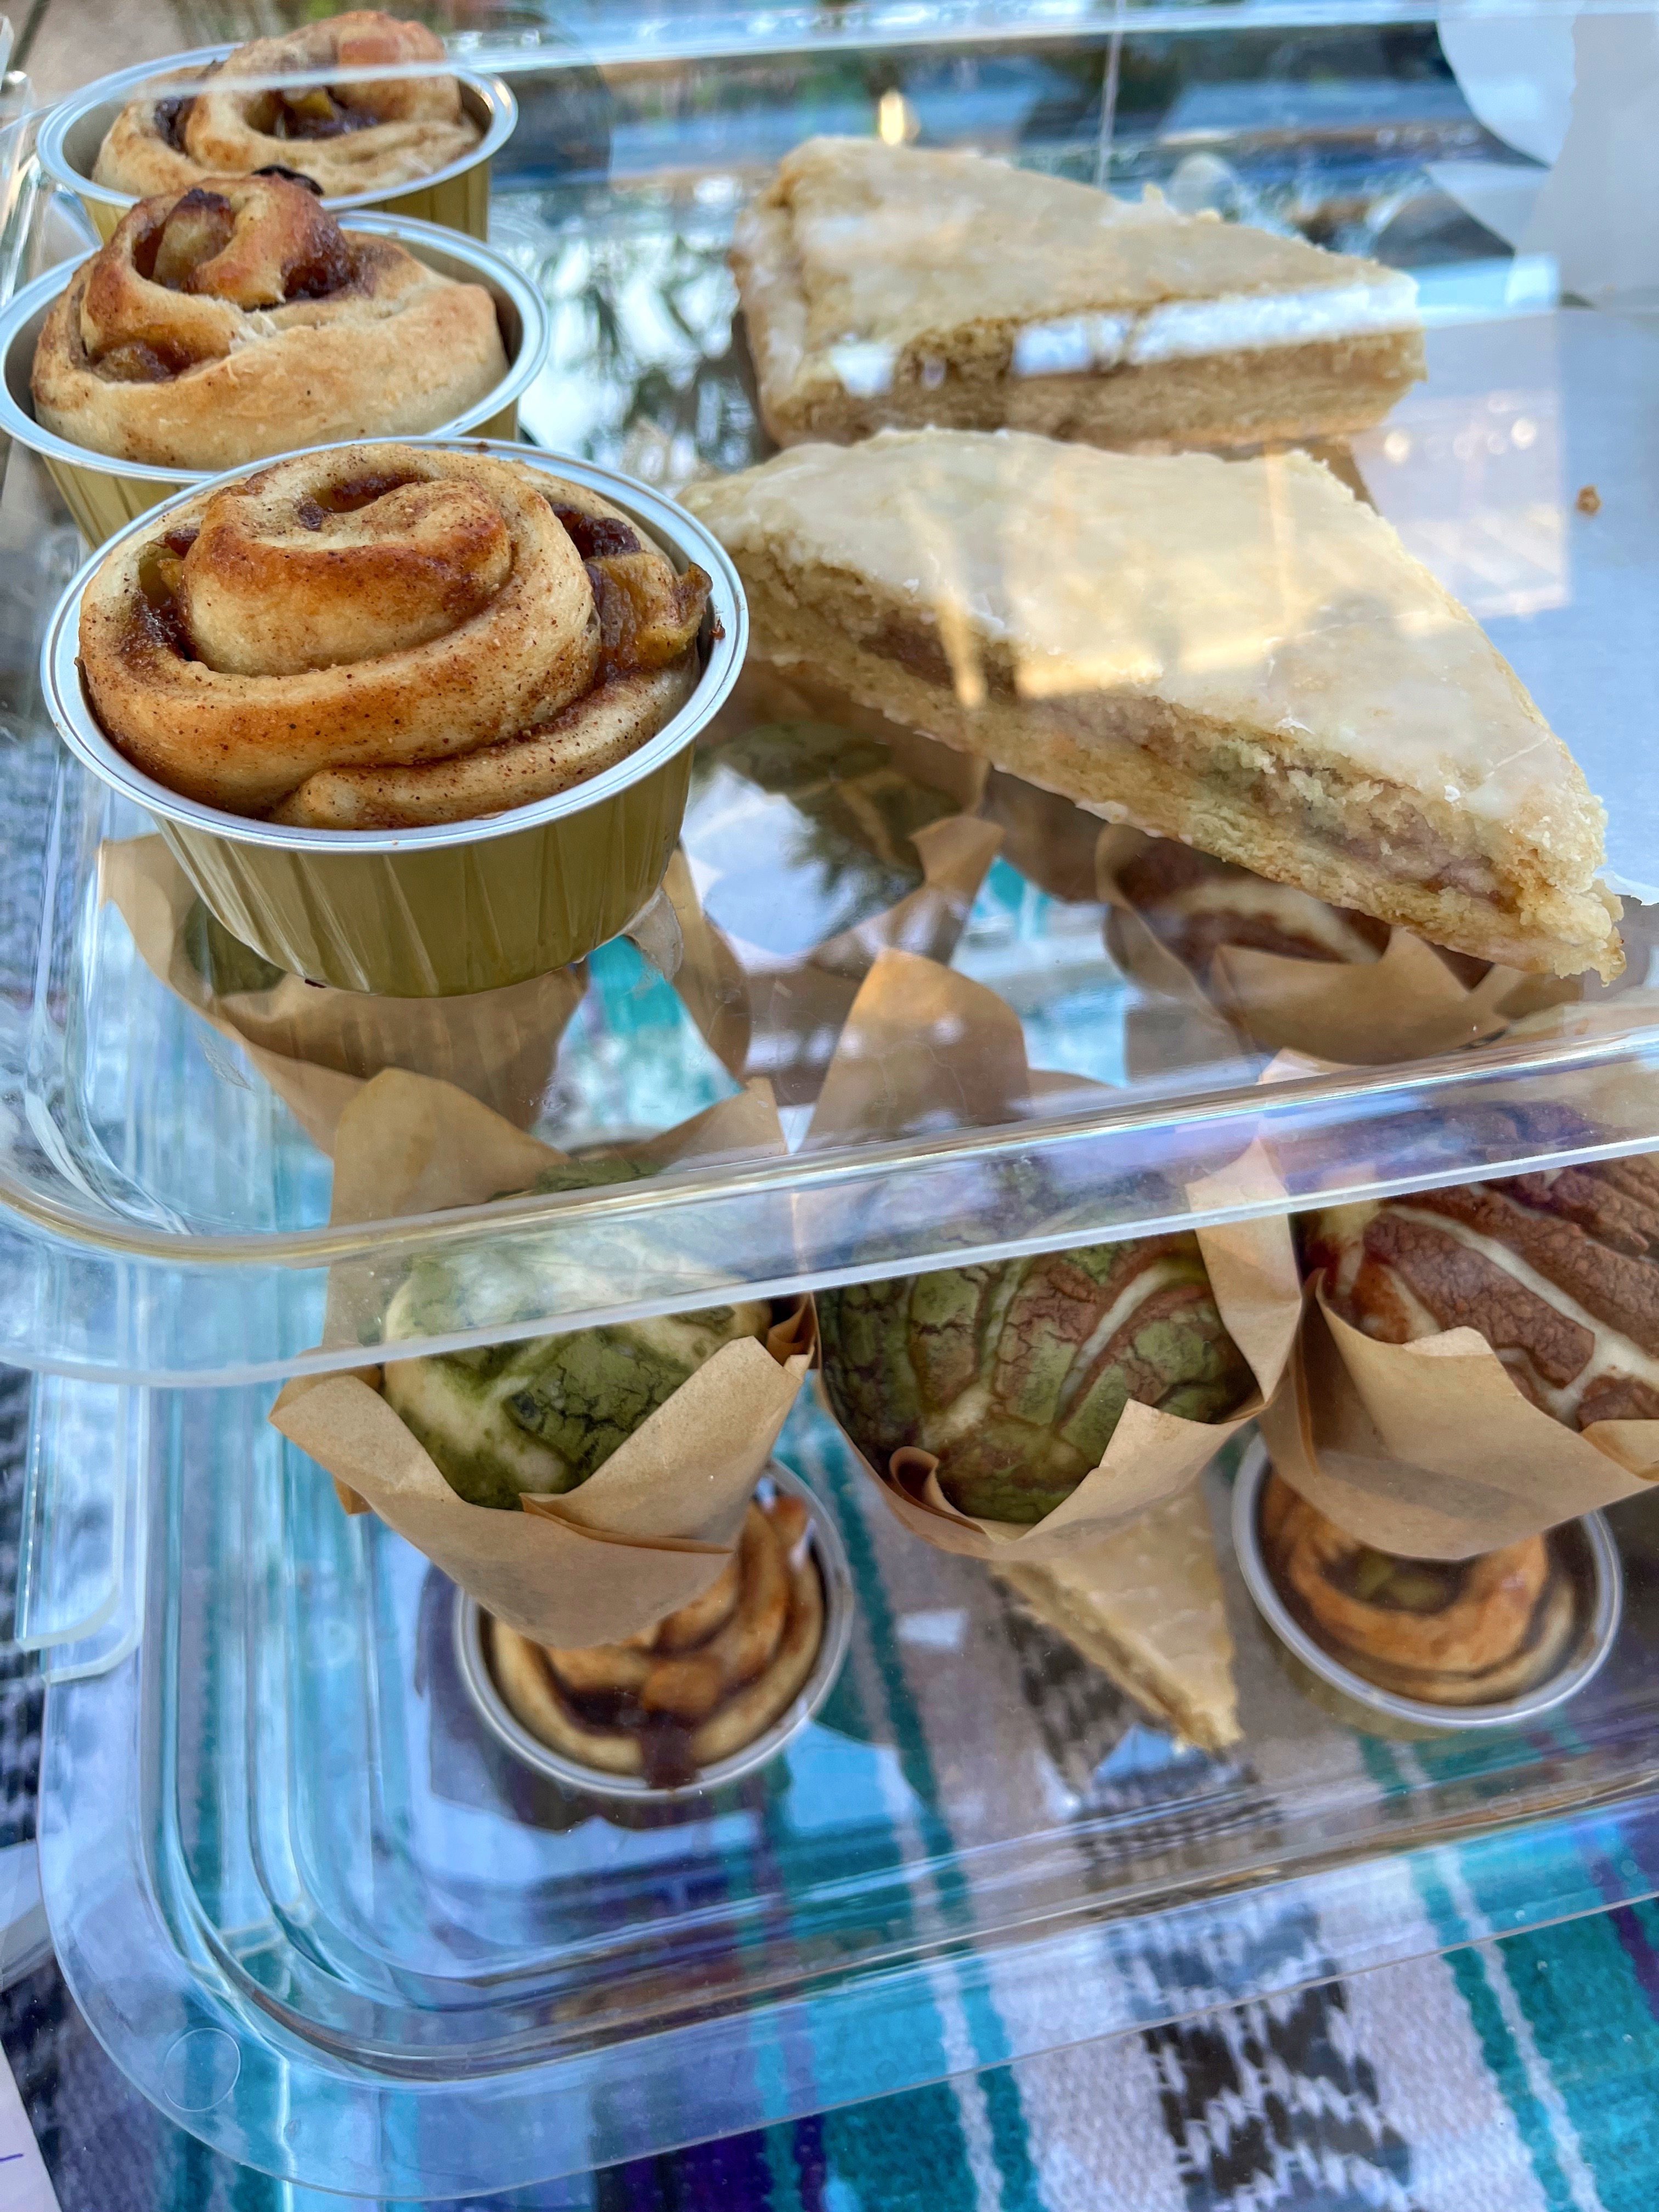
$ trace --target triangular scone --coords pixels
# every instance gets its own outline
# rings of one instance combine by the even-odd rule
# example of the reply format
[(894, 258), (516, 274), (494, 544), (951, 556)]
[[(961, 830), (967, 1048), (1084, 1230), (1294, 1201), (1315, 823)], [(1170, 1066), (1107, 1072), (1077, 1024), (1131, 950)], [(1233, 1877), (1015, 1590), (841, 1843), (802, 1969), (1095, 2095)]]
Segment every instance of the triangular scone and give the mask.
[(1225, 445), (1345, 434), (1376, 423), (1425, 369), (1413, 282), (1401, 272), (1211, 216), (1182, 216), (1157, 196), (1136, 202), (974, 155), (891, 148), (874, 140), (816, 138), (796, 149), (736, 225), (732, 253), (767, 428), (783, 445), (813, 438), (849, 442), (884, 426), (1017, 427), (1108, 447)]
[(1224, 1749), (1241, 1737), (1232, 1668), (1233, 1649), (1202, 1487), (1195, 1485), (1109, 1538), (1084, 1547), (1052, 1564), (995, 1570), (1028, 1609), (1064, 1637), (1133, 1698), (1190, 1742), (1212, 1752)]
[(1394, 531), (1320, 465), (1296, 453), (1230, 463), (1208, 455), (1127, 456), (1018, 433), (887, 432), (854, 447), (799, 446), (744, 474), (694, 483), (683, 496), (731, 551), (749, 594), (754, 653), (776, 665), (816, 672), (860, 702), (1094, 809), (1473, 955), (1538, 973), (1619, 972), (1618, 906), (1597, 885), (1605, 816), (1574, 762), (1475, 622), (1404, 549)]

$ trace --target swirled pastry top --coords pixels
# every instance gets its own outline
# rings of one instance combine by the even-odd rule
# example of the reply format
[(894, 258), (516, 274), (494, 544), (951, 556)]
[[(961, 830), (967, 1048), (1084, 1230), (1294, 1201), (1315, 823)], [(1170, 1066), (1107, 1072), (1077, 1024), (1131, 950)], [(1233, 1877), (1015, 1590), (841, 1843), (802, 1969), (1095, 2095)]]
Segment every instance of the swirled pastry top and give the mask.
[(311, 192), (294, 182), (260, 177), (216, 181), (137, 204), (103, 249), (81, 267), (46, 319), (31, 376), (37, 417), (47, 429), (94, 451), (146, 465), (217, 471), (307, 443), (437, 429), (482, 400), (508, 373), (494, 299), (483, 286), (456, 282), (426, 266), (393, 240), (343, 231)]
[(683, 575), (625, 515), (592, 492), (523, 464), (465, 451), (382, 445), (340, 447), (289, 459), (186, 502), (112, 549), (85, 590), (79, 631), (83, 677), (93, 708), (111, 740), (148, 775), (183, 796), (234, 812), (324, 829), (393, 827), (489, 815), (556, 793), (616, 763), (654, 735), (696, 687), (696, 641), (710, 580), (694, 566)]
[(191, 95), (136, 100), (122, 109), (106, 136), (94, 166), (94, 182), (139, 195), (184, 190), (208, 177), (247, 175), (275, 165), (313, 180), (329, 197), (372, 191), (418, 180), (463, 158), (480, 142), (481, 130), (463, 110), (458, 81), (448, 74), (298, 87), (290, 92), (234, 82), (255, 77), (443, 61), (446, 49), (427, 27), (374, 10), (353, 10), (276, 37), (251, 41), (204, 74), (202, 90)]

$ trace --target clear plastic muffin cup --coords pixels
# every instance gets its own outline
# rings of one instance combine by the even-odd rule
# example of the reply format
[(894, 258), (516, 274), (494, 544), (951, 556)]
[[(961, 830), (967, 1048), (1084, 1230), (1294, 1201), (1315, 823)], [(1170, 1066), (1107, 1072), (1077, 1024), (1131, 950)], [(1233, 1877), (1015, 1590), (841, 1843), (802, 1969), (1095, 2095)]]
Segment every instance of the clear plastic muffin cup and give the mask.
[[(620, 933), (656, 892), (676, 842), (687, 796), (692, 742), (730, 692), (747, 646), (747, 610), (738, 576), (719, 541), (678, 506), (627, 477), (536, 448), (496, 441), (431, 437), (396, 442), (512, 459), (598, 492), (638, 523), (683, 570), (694, 562), (709, 575), (712, 588), (699, 646), (703, 668), (693, 695), (655, 735), (615, 765), (561, 793), (495, 815), (415, 828), (378, 830), (301, 829), (242, 817), (180, 797), (135, 767), (102, 731), (83, 690), (77, 657), (82, 596), (110, 545), (82, 566), (54, 612), (41, 653), (42, 689), (54, 722), (74, 756), (106, 784), (147, 811), (207, 906), (233, 934), (287, 972), (341, 989), (404, 997), (441, 996), (498, 988), (570, 963)], [(110, 546), (137, 532), (154, 533), (188, 492), (126, 526)], [(249, 472), (240, 469), (210, 482), (236, 483)]]
[[(93, 181), (93, 170), (104, 138), (119, 111), (146, 88), (191, 79), (238, 50), (228, 43), (198, 49), (113, 73), (95, 81), (56, 106), (40, 125), (37, 143), (38, 160), (48, 180), (78, 198), (106, 242), (138, 197)], [(510, 137), (517, 122), (517, 102), (505, 82), (445, 63), (442, 72), (459, 80), (463, 111), (482, 129), (480, 142), (468, 155), (423, 178), (381, 189), (324, 198), (323, 204), (340, 220), (370, 210), (434, 223), (482, 241), (488, 238), (491, 161)]]
[[(130, 522), (173, 495), (197, 489), (217, 473), (151, 465), (100, 453), (58, 435), (38, 423), (30, 387), (33, 357), (46, 317), (87, 257), (82, 256), (58, 264), (19, 290), (0, 313), (0, 431), (39, 454), (90, 547), (99, 547)], [(397, 241), (421, 263), (459, 282), (480, 283), (493, 295), (509, 368), (507, 375), (471, 408), (428, 434), (512, 440), (517, 434), (519, 402), (545, 364), (551, 326), (541, 293), (504, 257), (438, 224), (376, 214), (353, 215), (349, 228)]]

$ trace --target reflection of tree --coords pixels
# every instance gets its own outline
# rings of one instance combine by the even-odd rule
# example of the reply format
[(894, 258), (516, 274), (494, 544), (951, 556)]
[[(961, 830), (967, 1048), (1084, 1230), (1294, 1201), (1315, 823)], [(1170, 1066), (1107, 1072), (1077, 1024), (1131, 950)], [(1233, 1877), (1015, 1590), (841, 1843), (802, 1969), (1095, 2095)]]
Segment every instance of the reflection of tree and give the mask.
[[(921, 886), (923, 873), (912, 840), (916, 831), (956, 811), (956, 800), (902, 774), (880, 744), (825, 724), (793, 723), (760, 726), (696, 755), (685, 836), (688, 850), (717, 860), (722, 800), (731, 800), (730, 775), (774, 799), (786, 800), (792, 811), (778, 856), (767, 871), (775, 876), (779, 895), (805, 904), (836, 930), (854, 926), (891, 906)], [(732, 843), (738, 853), (752, 848), (738, 815)], [(706, 854), (702, 838), (714, 832)]]
[[(596, 195), (576, 212), (569, 191), (550, 191), (504, 210), (503, 237), (533, 270), (552, 310), (553, 336), (550, 369), (553, 410), (532, 424), (544, 440), (656, 482), (678, 485), (702, 467), (729, 471), (748, 465), (759, 451), (746, 355), (733, 334), (736, 289), (726, 263), (730, 222), (665, 191), (605, 203)], [(728, 209), (737, 203), (735, 182), (716, 179)]]

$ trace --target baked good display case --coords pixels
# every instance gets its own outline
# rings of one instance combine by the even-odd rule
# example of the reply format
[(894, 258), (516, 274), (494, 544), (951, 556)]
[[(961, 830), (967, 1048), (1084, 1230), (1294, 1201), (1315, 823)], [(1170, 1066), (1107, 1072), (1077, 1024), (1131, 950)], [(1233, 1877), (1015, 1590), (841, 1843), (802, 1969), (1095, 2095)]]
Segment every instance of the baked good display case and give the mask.
[(889, 9), (241, 21), (3, 125), (4, 791), (11, 856), (0, 915), (0, 1357), (36, 1372), (15, 1633), (48, 1676), (40, 1857), (51, 1931), (76, 2000), (124, 2072), (205, 2142), (301, 2185), (404, 2201), (503, 2191), (1650, 1894), (1659, 1886), (1650, 1662), (1659, 1644), (1659, 986), (1650, 983), (1659, 801), (1646, 743), (1659, 556), (1650, 164), (1632, 118), (1646, 18), (1290, 21), (1270, 8)]

